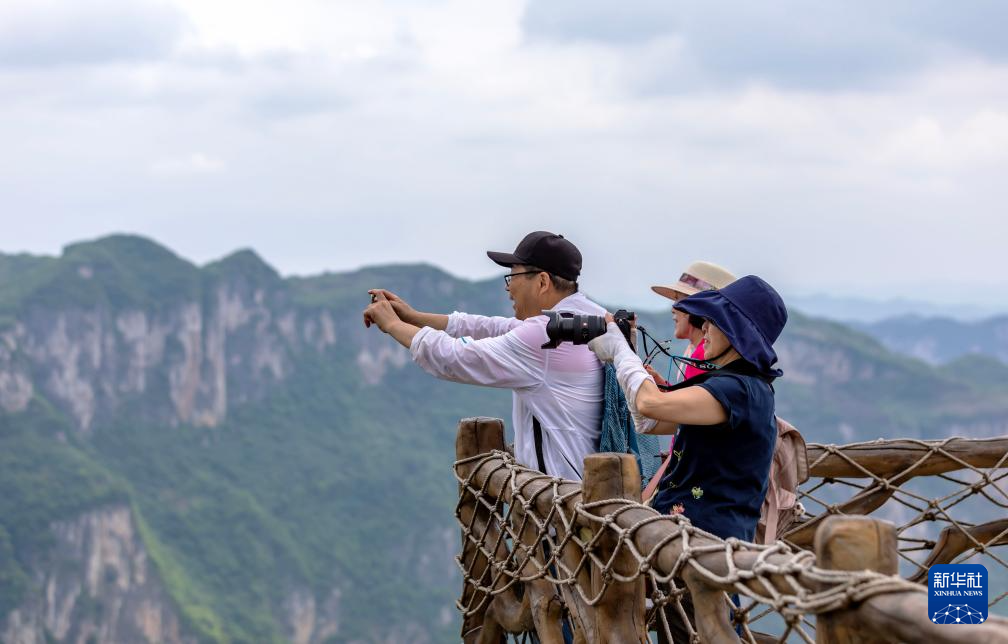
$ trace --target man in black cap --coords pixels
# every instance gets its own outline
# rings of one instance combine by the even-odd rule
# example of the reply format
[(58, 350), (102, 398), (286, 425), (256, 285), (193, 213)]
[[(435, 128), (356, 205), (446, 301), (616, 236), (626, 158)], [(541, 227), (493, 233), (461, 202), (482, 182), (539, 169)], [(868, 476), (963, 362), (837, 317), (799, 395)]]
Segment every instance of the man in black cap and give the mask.
[(418, 312), (391, 292), (379, 288), (370, 291), (375, 301), (364, 311), (365, 326), (373, 323), (409, 349), (415, 362), (432, 375), (451, 381), (512, 389), (516, 460), (524, 465), (564, 479), (581, 480), (584, 456), (597, 451), (601, 424), (603, 366), (586, 346), (564, 343), (555, 349), (541, 349), (547, 341), (545, 310), (604, 316), (605, 310), (579, 293), (577, 281), (583, 260), (577, 248), (561, 235), (539, 230), (526, 236), (512, 253), (488, 251), (490, 259), (511, 271), (504, 279), (514, 310), (514, 317), (491, 317), (455, 312), (449, 315)]

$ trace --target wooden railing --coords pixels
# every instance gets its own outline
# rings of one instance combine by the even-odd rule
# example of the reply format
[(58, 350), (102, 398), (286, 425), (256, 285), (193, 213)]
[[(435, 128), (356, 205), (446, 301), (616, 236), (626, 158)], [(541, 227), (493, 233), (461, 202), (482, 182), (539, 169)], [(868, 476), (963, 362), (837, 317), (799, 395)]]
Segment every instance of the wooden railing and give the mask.
[[(981, 473), (979, 491), (996, 482), (1005, 459), (991, 456), (1001, 443), (896, 444), (875, 467), (868, 459), (878, 459), (877, 448), (813, 446), (808, 449), (813, 477), (866, 477), (871, 483), (857, 488), (858, 504), (833, 503), (823, 516), (810, 516), (789, 535), (812, 535), (806, 549), (784, 542), (765, 546), (718, 538), (694, 527), (684, 518), (659, 514), (640, 503), (640, 477), (632, 455), (599, 454), (586, 457), (584, 483), (558, 480), (519, 466), (505, 450), (502, 421), (484, 418), (463, 420), (458, 428), (456, 475), (461, 488), (457, 514), (462, 530), (462, 552), (458, 558), (464, 579), (459, 607), (463, 614), (462, 641), (495, 643), (534, 631), (541, 642), (561, 644), (566, 620), (577, 642), (648, 642), (650, 629), (671, 641), (728, 642), (802, 641), (811, 642), (1008, 642), (1008, 620), (995, 616), (978, 625), (938, 625), (929, 620), (925, 587), (896, 575), (903, 554), (898, 547), (902, 527), (872, 517), (852, 516), (850, 510), (871, 507), (887, 489), (912, 472), (948, 473), (954, 464)], [(938, 515), (949, 512), (940, 502), (931, 508)], [(988, 541), (970, 541), (971, 546), (989, 549)], [(728, 594), (739, 596), (738, 606), (732, 608)]]

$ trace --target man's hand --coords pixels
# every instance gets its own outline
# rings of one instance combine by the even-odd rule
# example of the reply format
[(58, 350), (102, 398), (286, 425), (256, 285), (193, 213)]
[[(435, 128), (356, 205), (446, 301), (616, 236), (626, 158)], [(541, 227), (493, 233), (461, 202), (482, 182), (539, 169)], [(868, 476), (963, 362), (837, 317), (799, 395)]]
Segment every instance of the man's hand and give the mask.
[(446, 330), (449, 320), (449, 316), (444, 314), (429, 313), (417, 311), (401, 298), (386, 289), (372, 289), (368, 291), (372, 298), (372, 302), (376, 302), (379, 296), (387, 300), (400, 320), (416, 327), (429, 327), (442, 331)]
[(367, 292), (372, 296), (372, 301), (375, 302), (380, 295), (389, 302), (399, 319), (412, 324), (416, 323), (417, 312), (404, 300), (390, 291), (383, 289), (371, 289)]
[(373, 302), (364, 310), (363, 315), (364, 323), (365, 327), (369, 327), (375, 323), (383, 332), (388, 333), (391, 326), (395, 323), (401, 321), (390, 301), (382, 290), (368, 291), (371, 293)]

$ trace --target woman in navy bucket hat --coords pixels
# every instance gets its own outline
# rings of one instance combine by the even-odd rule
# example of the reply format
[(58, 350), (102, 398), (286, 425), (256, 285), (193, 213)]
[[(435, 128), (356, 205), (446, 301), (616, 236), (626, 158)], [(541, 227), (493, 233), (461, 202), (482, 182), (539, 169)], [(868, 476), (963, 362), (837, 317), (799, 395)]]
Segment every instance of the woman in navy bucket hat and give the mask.
[[(663, 476), (651, 504), (659, 512), (685, 515), (694, 526), (725, 539), (753, 540), (767, 486), (777, 433), (772, 381), (783, 374), (775, 365), (777, 356), (772, 346), (788, 321), (786, 307), (777, 292), (760, 277), (746, 276), (720, 289), (699, 292), (675, 303), (675, 308), (704, 319), (705, 360), (696, 362), (705, 372), (662, 392), (611, 321), (606, 334), (588, 343), (601, 361), (612, 361), (638, 433), (677, 434), (673, 463)], [(666, 620), (674, 641), (688, 641), (688, 631), (677, 612), (666, 610)], [(692, 622), (693, 609), (691, 598), (686, 594), (681, 602)], [(666, 641), (660, 629), (658, 641)]]
[(601, 360), (613, 362), (639, 433), (678, 434), (676, 442), (677, 459), (662, 478), (652, 503), (656, 510), (686, 515), (694, 525), (723, 538), (735, 537), (750, 542), (754, 537), (766, 488), (776, 435), (773, 380), (783, 374), (775, 366), (777, 356), (772, 346), (785, 326), (788, 312), (777, 292), (758, 276), (746, 276), (719, 290), (699, 292), (676, 303), (675, 308), (703, 318), (707, 358), (700, 365), (706, 372), (665, 391), (659, 389), (613, 323), (607, 333), (588, 344)]
[(762, 374), (774, 378), (782, 376), (782, 372), (772, 366), (777, 362), (777, 356), (772, 346), (779, 336), (787, 321), (787, 310), (778, 293), (762, 279), (756, 276), (746, 276), (718, 290), (701, 291), (676, 303), (673, 308), (711, 321), (729, 340), (733, 349)]

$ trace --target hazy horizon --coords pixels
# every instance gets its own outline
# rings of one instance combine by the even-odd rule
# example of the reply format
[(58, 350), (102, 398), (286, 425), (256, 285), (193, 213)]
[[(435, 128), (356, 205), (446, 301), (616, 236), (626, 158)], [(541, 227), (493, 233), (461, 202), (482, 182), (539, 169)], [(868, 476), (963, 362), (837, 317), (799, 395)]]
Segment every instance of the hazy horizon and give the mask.
[[(905, 315), (974, 321), (1008, 314), (1008, 305), (998, 308), (990, 303), (980, 304), (950, 300), (932, 301), (917, 299), (896, 294), (889, 298), (882, 298), (852, 294), (837, 294), (822, 292), (799, 293), (782, 290), (782, 295), (789, 307), (810, 315), (843, 321), (869, 323)], [(203, 266), (243, 250), (251, 250), (284, 277), (313, 277), (328, 273), (348, 273), (373, 267), (392, 265), (427, 264), (458, 279), (473, 281), (484, 281), (503, 276), (506, 270), (487, 260), (491, 268), (483, 275), (465, 275), (432, 259), (409, 261), (388, 261), (336, 269), (325, 268), (311, 273), (295, 273), (286, 271), (258, 249), (247, 247), (236, 247), (219, 255), (203, 259), (192, 258), (157, 239), (134, 233), (110, 233), (95, 238), (67, 241), (56, 253), (26, 253), (42, 257), (59, 257), (66, 246), (79, 243), (90, 243), (113, 235), (137, 235), (166, 248), (184, 260), (198, 266)], [(668, 308), (665, 299), (651, 292), (648, 280), (634, 281), (625, 290), (606, 294), (594, 288), (591, 282), (581, 279), (581, 290), (603, 304), (628, 306), (643, 311), (660, 311)], [(0, 255), (19, 254), (0, 247)], [(395, 291), (395, 285), (390, 285), (379, 285)]]

